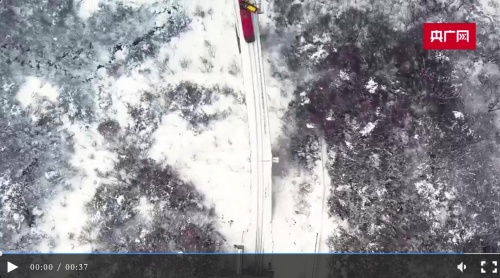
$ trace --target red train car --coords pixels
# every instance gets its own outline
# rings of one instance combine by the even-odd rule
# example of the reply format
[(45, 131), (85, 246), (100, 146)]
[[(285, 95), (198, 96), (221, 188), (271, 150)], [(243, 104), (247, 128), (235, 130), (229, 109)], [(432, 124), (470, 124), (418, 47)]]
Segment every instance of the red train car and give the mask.
[(252, 16), (252, 12), (245, 8), (245, 3), (247, 3), (243, 0), (240, 0), (240, 13), (242, 25), (242, 29), (244, 38), (247, 43), (251, 43), (255, 41), (255, 34), (253, 24)]

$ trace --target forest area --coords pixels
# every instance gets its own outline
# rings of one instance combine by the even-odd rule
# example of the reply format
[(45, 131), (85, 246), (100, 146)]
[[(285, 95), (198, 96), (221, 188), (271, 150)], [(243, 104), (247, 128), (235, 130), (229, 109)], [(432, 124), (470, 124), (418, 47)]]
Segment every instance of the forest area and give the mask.
[[(296, 161), (305, 167), (317, 158), (317, 137), (323, 135), (334, 158), (328, 161), (331, 183), (329, 205), (330, 217), (342, 223), (329, 239), (330, 250), (342, 252), (498, 252), (499, 146), (500, 139), (498, 111), (499, 99), (499, 55), (498, 36), (490, 31), (498, 24), (498, 18), (491, 15), (496, 5), (471, 1), (427, 1), (397, 2), (358, 1), (357, 5), (307, 1), (297, 4), (286, 1), (275, 1), (277, 31), (290, 42), (280, 49), (290, 71), (288, 78), (296, 80), (297, 85), (288, 115), (294, 122), (293, 145), (299, 149), (290, 150)], [(477, 26), (477, 51), (425, 51), (422, 47), (422, 22), (475, 22)]]

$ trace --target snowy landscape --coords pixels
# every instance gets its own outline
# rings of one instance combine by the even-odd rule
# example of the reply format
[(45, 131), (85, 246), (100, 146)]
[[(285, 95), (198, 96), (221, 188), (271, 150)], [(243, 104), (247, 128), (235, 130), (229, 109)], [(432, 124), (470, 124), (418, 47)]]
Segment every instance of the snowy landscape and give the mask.
[[(234, 245), (254, 246), (254, 194), (251, 114), (244, 46), (238, 46), (233, 0), (206, 1), (196, 0), (2, 0), (0, 10), (0, 250), (14, 252), (236, 252)], [(499, 252), (500, 229), (500, 35), (495, 31), (500, 25), (500, 2), (492, 0), (367, 1), (261, 0), (259, 19), (262, 70), (268, 133), (272, 151), (272, 206), (264, 251), (274, 253), (361, 252)], [(422, 22), (476, 22), (478, 47), (475, 51), (423, 51), (422, 46)]]

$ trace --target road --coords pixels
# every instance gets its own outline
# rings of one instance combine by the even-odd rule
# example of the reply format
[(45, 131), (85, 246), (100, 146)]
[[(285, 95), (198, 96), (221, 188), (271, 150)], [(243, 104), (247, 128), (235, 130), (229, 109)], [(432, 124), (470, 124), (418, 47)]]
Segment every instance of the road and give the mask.
[[(327, 157), (327, 144), (325, 140), (324, 134), (320, 134), (319, 138), (320, 142), (320, 152), (321, 172), (320, 176), (321, 188), (322, 195), (321, 198), (321, 207), (319, 225), (319, 229), (317, 230), (317, 234), (315, 250), (315, 254), (324, 253), (328, 253), (328, 249), (324, 247), (325, 243), (324, 233), (325, 228), (324, 224), (326, 220), (323, 218), (328, 215), (327, 208), (328, 184), (329, 180), (326, 180), (326, 165), (325, 165)], [(318, 255), (316, 255), (314, 262), (312, 278), (320, 277), (319, 273), (323, 273), (325, 269), (326, 265), (321, 265), (320, 260), (318, 260)]]
[[(241, 47), (242, 71), (246, 103), (248, 114), (249, 131), (251, 148), (251, 167), (252, 175), (251, 187), (252, 213), (251, 228), (248, 233), (244, 238), (245, 251), (257, 253), (272, 253), (272, 247), (272, 159), (267, 102), (261, 47), (258, 15), (254, 14), (253, 19), (256, 40), (252, 43), (246, 43), (243, 39), (243, 35), (241, 25), (241, 19), (239, 15), (239, 0), (233, 0), (234, 6), (235, 21), (241, 41)], [(257, 254), (256, 259), (256, 269), (262, 269), (263, 265), (262, 256)]]
[(324, 228), (323, 224), (325, 221), (324, 217), (327, 215), (327, 210), (326, 212), (327, 206), (328, 185), (325, 179), (325, 173), (326, 169), (325, 160), (328, 156), (327, 155), (327, 144), (325, 141), (324, 135), (320, 135), (320, 150), (321, 170), (321, 174), (320, 179), (322, 191), (321, 210), (320, 214), (321, 216), (320, 224), (318, 234), (318, 239), (316, 248), (315, 253), (327, 252), (326, 250), (322, 250), (324, 238), (323, 239)]

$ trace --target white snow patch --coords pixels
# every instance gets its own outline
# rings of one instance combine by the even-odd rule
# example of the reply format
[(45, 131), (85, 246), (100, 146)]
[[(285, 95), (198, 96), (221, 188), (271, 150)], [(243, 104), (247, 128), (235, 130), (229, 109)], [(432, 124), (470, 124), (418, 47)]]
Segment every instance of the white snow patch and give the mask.
[(129, 112), (129, 107), (139, 107), (146, 104), (141, 100), (144, 93), (153, 91), (158, 87), (159, 80), (154, 78), (152, 79), (150, 75), (141, 74), (138, 69), (133, 69), (135, 70), (129, 71), (127, 75), (123, 75), (117, 78), (109, 75), (106, 71), (100, 71), (94, 85), (94, 90), (96, 93), (96, 102), (101, 110), (96, 111), (102, 117), (115, 119), (121, 127), (125, 128), (129, 126), (133, 121), (132, 117)]
[(374, 167), (378, 169), (380, 167), (381, 159), (380, 161), (380, 156), (378, 154), (374, 153), (370, 155), (370, 161)]
[[(277, 47), (275, 48), (268, 48), (263, 53), (263, 59), (266, 89), (266, 91), (268, 98), (268, 107), (269, 127), (271, 135), (271, 141), (272, 145), (276, 144), (279, 137), (282, 134), (283, 126), (289, 124), (287, 120), (283, 120), (284, 115), (289, 109), (289, 103), (296, 98), (293, 93), (296, 88), (295, 79), (288, 77), (278, 79), (270, 73), (274, 72), (272, 70), (287, 73), (288, 69), (285, 60), (281, 58), (280, 49), (282, 48)], [(266, 17), (270, 14), (259, 15), (259, 22), (261, 17)], [(272, 61), (272, 64), (268, 62), (266, 61)], [(303, 100), (307, 102), (309, 100), (305, 99)]]
[(116, 60), (121, 61), (125, 60), (128, 54), (128, 50), (125, 46), (124, 48), (115, 52), (114, 56)]
[(299, 53), (303, 53), (308, 51), (309, 50), (314, 48), (316, 46), (313, 44), (310, 43), (303, 45), (299, 48), (298, 52), (299, 50)]
[(374, 94), (378, 87), (378, 84), (371, 78), (368, 82), (366, 86), (366, 87), (371, 94)]
[(122, 205), (124, 198), (124, 197), (125, 196), (121, 195), (117, 197), (117, 203), (118, 205)]
[[(227, 85), (231, 88), (242, 88), (242, 83), (241, 76), (234, 76), (228, 73), (234, 61), (241, 61), (234, 35), (232, 36), (227, 36), (231, 32), (234, 34), (234, 19), (232, 7), (233, 3), (229, 0), (219, 1), (206, 5), (206, 1), (196, 0), (182, 1), (181, 6), (192, 19), (187, 31), (174, 38), (160, 50), (157, 60), (166, 62), (162, 66), (168, 69), (168, 76), (165, 76), (166, 81), (171, 84), (176, 84), (183, 81), (189, 81), (206, 86), (219, 85)], [(204, 17), (198, 16), (201, 11), (205, 13)]]
[(151, 212), (153, 211), (154, 207), (154, 205), (148, 201), (148, 200), (145, 196), (141, 196), (143, 197), (140, 197), (138, 207), (137, 205), (136, 209), (143, 218), (149, 221), (152, 220)]
[(53, 103), (57, 103), (59, 95), (59, 88), (37, 77), (29, 76), (24, 83), (20, 88), (16, 96), (17, 101), (21, 104), (22, 108), (26, 108), (31, 105), (35, 106), (41, 99), (45, 99)]
[(375, 123), (370, 122), (360, 131), (361, 135), (365, 136), (369, 134), (374, 129), (376, 125), (376, 121)]
[(310, 99), (308, 97), (305, 92), (301, 92), (303, 93), (300, 93), (300, 101), (301, 99), (300, 105), (305, 105), (310, 103)]
[(58, 174), (58, 172), (56, 171), (48, 171), (44, 173), (45, 178), (48, 180), (50, 180)]
[[(96, 172), (106, 172), (113, 169), (116, 159), (116, 154), (111, 153), (103, 147), (103, 143), (100, 136), (97, 131), (97, 126), (93, 125), (89, 128), (77, 123), (72, 123), (67, 117), (63, 117), (63, 129), (72, 134), (74, 143), (74, 152), (70, 162), (71, 166), (79, 172), (79, 175), (68, 181), (71, 187), (69, 191), (62, 191), (48, 204), (42, 210), (46, 212), (40, 220), (38, 227), (39, 230), (50, 236), (43, 241), (38, 248), (38, 251), (45, 252), (90, 252), (92, 249), (91, 241), (83, 243), (78, 239), (84, 232), (84, 228), (88, 223), (91, 220), (85, 208), (86, 203), (90, 201), (94, 195), (96, 189), (102, 179)], [(53, 245), (50, 239), (55, 240)]]
[(273, 184), (273, 192), (275, 200), (274, 204), (275, 212), (273, 216), (273, 234), (278, 236), (274, 236), (273, 247), (274, 245), (274, 252), (295, 252), (302, 253), (306, 252), (310, 253), (314, 252), (316, 241), (316, 231), (313, 226), (316, 219), (310, 218), (311, 210), (311, 206), (318, 197), (310, 195), (304, 198), (305, 193), (299, 192), (299, 185), (302, 183), (310, 183), (313, 190), (320, 185), (310, 174), (295, 169), (291, 169), (287, 176), (276, 180)]
[(348, 148), (348, 149), (352, 150), (353, 148), (352, 144), (348, 141), (345, 141), (345, 143)]
[(317, 35), (317, 34), (313, 36), (313, 42), (315, 43), (319, 43), (324, 44), (330, 42), (331, 42), (331, 36), (329, 34), (325, 33), (324, 32), (321, 36)]
[(452, 111), (455, 118), (458, 119), (464, 119), (464, 114), (462, 112), (456, 111)]
[(328, 56), (328, 52), (322, 48), (321, 48), (316, 51), (316, 52), (312, 54), (310, 58), (314, 60), (317, 62), (321, 60), (322, 59), (326, 58)]
[(97, 62), (99, 62), (101, 64), (108, 64), (111, 57), (110, 52), (104, 47), (97, 43), (95, 43), (94, 47), (97, 59), (96, 63)]
[[(157, 161), (168, 163), (178, 170), (182, 179), (193, 183), (201, 193), (206, 196), (205, 205), (211, 207), (215, 205), (220, 227), (229, 244), (229, 251), (233, 251), (232, 244), (241, 244), (242, 235), (248, 228), (250, 216), (250, 175), (248, 131), (248, 125), (246, 121), (246, 108), (232, 103), (226, 103), (223, 107), (228, 110), (233, 108), (233, 114), (224, 120), (212, 123), (209, 128), (198, 134), (191, 130), (186, 121), (177, 114), (170, 114), (164, 117), (160, 126), (154, 134), (155, 142), (148, 155)], [(222, 100), (219, 105), (226, 102)]]
[(340, 70), (339, 76), (341, 80), (345, 81), (350, 80), (350, 77), (348, 73), (343, 70)]
[(498, 17), (500, 14), (500, 4), (495, 0), (479, 0), (478, 2), (481, 7), (481, 11), (482, 11), (488, 15), (490, 16), (494, 16)]
[(43, 210), (42, 210), (37, 207), (35, 207), (34, 209), (33, 207), (32, 214), (36, 216), (40, 216), (43, 215)]
[(113, 84), (114, 95), (119, 101), (132, 106), (137, 106), (141, 104), (141, 99), (142, 93), (152, 89), (148, 81), (145, 76), (141, 75), (134, 71), (132, 74), (118, 78)]
[(418, 193), (424, 196), (432, 196), (436, 194), (438, 194), (438, 192), (431, 183), (425, 181), (421, 181), (414, 184), (416, 188)]
[(3, 82), (3, 83), (2, 87), (3, 91), (7, 92), (12, 91), (10, 90), (14, 87), (15, 83), (12, 82), (10, 83)]
[(306, 123), (306, 127), (309, 129), (313, 129), (318, 127), (314, 124), (310, 123)]
[(96, 12), (99, 10), (99, 6), (100, 0), (80, 0), (80, 5), (78, 11), (78, 15), (81, 19), (85, 20), (89, 18)]
[(328, 208), (327, 201), (330, 196), (330, 179), (324, 163), (331, 157), (326, 151), (326, 146), (322, 145), (322, 160), (317, 161), (311, 173), (303, 170), (291, 169), (285, 177), (275, 178), (273, 195), (274, 197), (273, 234), (280, 236), (274, 236), (273, 247), (274, 252), (312, 253), (317, 252), (322, 253), (331, 251), (327, 245), (327, 240), (329, 235), (334, 232), (338, 223), (328, 216)]

